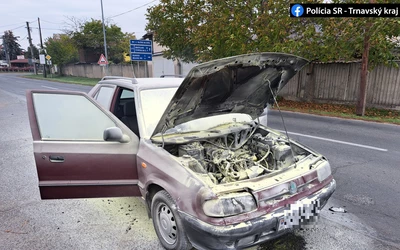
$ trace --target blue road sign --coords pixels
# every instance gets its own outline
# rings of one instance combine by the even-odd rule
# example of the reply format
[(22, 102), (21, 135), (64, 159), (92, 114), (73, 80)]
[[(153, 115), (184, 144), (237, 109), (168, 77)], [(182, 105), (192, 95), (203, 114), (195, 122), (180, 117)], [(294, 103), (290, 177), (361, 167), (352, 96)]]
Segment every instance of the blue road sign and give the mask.
[(150, 40), (130, 40), (130, 50), (131, 60), (134, 61), (152, 61), (152, 41)]
[(152, 55), (150, 54), (131, 54), (131, 60), (134, 61), (152, 61)]
[(131, 53), (151, 53), (151, 48), (152, 50), (151, 46), (135, 45), (131, 45)]
[(136, 44), (145, 45), (152, 45), (152, 41), (150, 40), (130, 40), (130, 44), (132, 45)]

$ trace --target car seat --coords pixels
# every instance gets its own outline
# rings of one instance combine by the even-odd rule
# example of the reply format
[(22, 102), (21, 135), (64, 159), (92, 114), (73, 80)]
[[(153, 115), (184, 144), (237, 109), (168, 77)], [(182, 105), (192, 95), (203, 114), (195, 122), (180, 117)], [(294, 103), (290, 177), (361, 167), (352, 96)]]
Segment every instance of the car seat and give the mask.
[(124, 114), (122, 118), (121, 119), (122, 122), (127, 126), (139, 137), (140, 137), (139, 133), (138, 122), (136, 113), (135, 102), (133, 101), (129, 101), (124, 104)]

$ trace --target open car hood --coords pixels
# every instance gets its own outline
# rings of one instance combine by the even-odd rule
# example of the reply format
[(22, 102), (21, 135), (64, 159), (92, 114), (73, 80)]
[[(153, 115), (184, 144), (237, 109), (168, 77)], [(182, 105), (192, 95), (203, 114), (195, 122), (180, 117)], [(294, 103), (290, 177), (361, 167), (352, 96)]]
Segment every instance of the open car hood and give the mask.
[(244, 113), (249, 115), (254, 119), (260, 116), (263, 112), (268, 103), (272, 105), (274, 101), (273, 96), (277, 94), (295, 74), (305, 66), (308, 62), (306, 59), (289, 54), (279, 53), (266, 53), (268, 52), (242, 55), (215, 60), (198, 65), (193, 68), (186, 77), (171, 100), (154, 131), (152, 136), (163, 132), (178, 125), (192, 120), (209, 116), (231, 113)]

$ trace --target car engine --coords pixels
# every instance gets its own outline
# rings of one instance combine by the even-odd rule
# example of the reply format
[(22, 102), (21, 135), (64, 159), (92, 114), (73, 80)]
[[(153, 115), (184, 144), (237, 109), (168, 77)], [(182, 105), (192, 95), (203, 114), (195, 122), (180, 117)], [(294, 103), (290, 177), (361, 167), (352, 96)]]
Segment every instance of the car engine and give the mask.
[(291, 165), (305, 155), (306, 151), (292, 144), (293, 149), (293, 153), (286, 139), (282, 139), (278, 136), (270, 133), (264, 136), (260, 133), (252, 134), (250, 130), (242, 130), (241, 132), (229, 134), (221, 137), (196, 141), (180, 145), (175, 149), (173, 154), (179, 157), (185, 165), (193, 171), (200, 174), (207, 174), (214, 184), (234, 182), (241, 180), (254, 178), (258, 176), (275, 172)]

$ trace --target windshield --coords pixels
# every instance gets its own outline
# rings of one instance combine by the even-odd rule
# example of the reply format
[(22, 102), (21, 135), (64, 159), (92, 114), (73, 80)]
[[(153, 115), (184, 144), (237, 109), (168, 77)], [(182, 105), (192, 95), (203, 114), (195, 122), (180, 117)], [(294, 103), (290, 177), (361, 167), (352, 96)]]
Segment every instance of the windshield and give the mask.
[(177, 89), (178, 88), (160, 88), (158, 89), (148, 89), (140, 91), (141, 108), (142, 108), (144, 128), (146, 135), (150, 136), (153, 132), (166, 108), (170, 102)]
[[(165, 110), (171, 100), (177, 89), (178, 88), (161, 88), (159, 89), (148, 89), (140, 91), (140, 97), (143, 116), (143, 120), (146, 136), (150, 136), (153, 132)], [(175, 133), (197, 131), (207, 130), (220, 125), (230, 123), (244, 123), (253, 122), (250, 115), (238, 113), (232, 113), (230, 114), (216, 115), (197, 119), (180, 124), (166, 131), (166, 133)]]
[(202, 131), (211, 129), (224, 124), (244, 123), (248, 123), (252, 122), (252, 117), (246, 114), (234, 113), (228, 114), (218, 115), (207, 117), (197, 119), (178, 125), (173, 128), (167, 130), (165, 134), (176, 133), (188, 132), (197, 131)]

